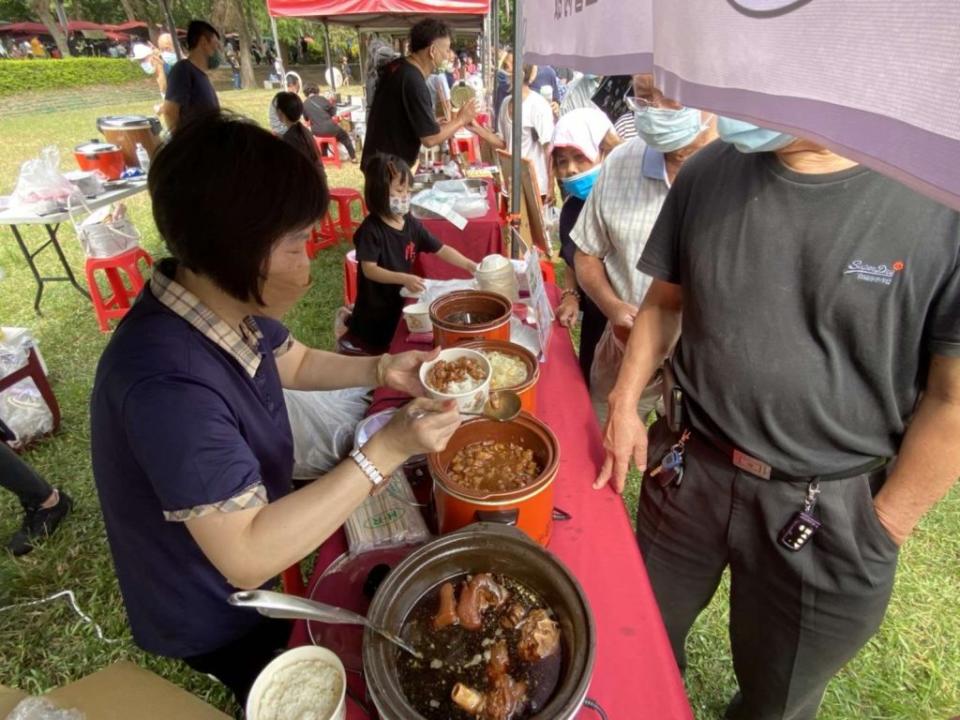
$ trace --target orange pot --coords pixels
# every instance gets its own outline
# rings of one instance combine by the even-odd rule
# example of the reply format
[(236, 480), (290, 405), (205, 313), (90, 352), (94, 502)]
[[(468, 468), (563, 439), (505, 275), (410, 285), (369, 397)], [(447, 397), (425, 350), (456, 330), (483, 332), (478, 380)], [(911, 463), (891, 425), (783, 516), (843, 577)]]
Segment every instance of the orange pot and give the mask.
[[(468, 290), (463, 290), (450, 293), (439, 298), (430, 304), (430, 317), (433, 327), (435, 345), (447, 348), (455, 346), (463, 342), (482, 339), (510, 341), (510, 321), (512, 313), (512, 304), (506, 297), (492, 292)], [(462, 314), (478, 315), (485, 319), (481, 322), (463, 322)]]
[[(496, 351), (519, 358), (527, 368), (527, 380), (519, 385), (497, 389), (504, 389), (513, 391), (519, 396), (522, 410), (533, 415), (536, 410), (536, 388), (540, 374), (539, 362), (535, 356), (523, 346), (513, 343), (500, 340), (477, 340), (463, 343), (462, 347), (482, 351)], [(491, 390), (495, 389), (491, 384)]]
[[(495, 522), (516, 526), (539, 544), (546, 546), (552, 535), (554, 484), (559, 464), (559, 443), (552, 431), (540, 421), (524, 412), (513, 421), (504, 423), (479, 418), (466, 422), (456, 431), (443, 452), (430, 454), (427, 460), (434, 480), (434, 496), (439, 534), (452, 532), (478, 521)], [(458, 451), (469, 444), (491, 440), (516, 443), (532, 450), (535, 458), (544, 469), (534, 482), (520, 490), (504, 492), (491, 492), (470, 489), (454, 483), (448, 477), (446, 471)]]

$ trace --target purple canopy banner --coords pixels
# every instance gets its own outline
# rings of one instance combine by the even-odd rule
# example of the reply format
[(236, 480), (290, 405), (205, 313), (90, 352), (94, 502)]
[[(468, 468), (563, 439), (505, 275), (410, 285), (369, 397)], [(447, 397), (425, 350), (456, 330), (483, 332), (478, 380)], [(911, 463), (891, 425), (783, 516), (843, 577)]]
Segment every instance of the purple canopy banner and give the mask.
[(947, 0), (700, 0), (691, 3), (671, 0), (560, 0), (525, 3), (525, 61), (567, 66), (599, 74), (654, 72), (658, 86), (669, 96), (686, 105), (750, 121), (816, 140), (844, 155), (872, 167), (944, 203), (960, 209), (960, 1)]

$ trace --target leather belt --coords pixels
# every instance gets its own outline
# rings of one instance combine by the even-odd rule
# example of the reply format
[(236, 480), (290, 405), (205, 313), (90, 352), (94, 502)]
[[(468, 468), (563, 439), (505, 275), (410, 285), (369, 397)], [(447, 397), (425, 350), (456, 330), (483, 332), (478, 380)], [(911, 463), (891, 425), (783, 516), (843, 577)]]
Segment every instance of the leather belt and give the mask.
[(797, 476), (778, 470), (761, 460), (750, 455), (728, 442), (712, 434), (701, 431), (695, 431), (694, 436), (698, 435), (728, 458), (732, 465), (745, 472), (762, 479), (782, 481), (809, 483), (815, 479), (821, 481), (830, 481), (847, 479), (881, 469), (888, 464), (890, 458), (876, 457), (859, 466), (838, 472), (813, 476)]

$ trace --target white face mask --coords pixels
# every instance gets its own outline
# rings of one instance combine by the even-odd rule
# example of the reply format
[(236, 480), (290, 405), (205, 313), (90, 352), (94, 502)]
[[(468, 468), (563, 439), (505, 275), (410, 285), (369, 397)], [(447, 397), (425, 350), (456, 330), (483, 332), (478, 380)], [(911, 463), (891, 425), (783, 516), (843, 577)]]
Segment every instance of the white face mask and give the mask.
[(400, 197), (391, 195), (389, 201), (390, 211), (395, 215), (404, 216), (410, 212), (410, 201), (409, 197)]

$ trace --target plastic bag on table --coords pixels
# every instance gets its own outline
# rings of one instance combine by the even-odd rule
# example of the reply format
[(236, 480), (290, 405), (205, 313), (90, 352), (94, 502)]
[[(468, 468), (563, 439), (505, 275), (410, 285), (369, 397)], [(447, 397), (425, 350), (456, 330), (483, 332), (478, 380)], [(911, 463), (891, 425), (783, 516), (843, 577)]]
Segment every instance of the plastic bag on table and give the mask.
[(68, 198), (83, 199), (79, 189), (64, 176), (59, 169), (60, 160), (58, 148), (52, 145), (42, 148), (39, 157), (27, 161), (22, 164), (16, 185), (11, 198), (10, 205), (12, 209), (40, 214), (55, 212), (66, 207)]
[(344, 525), (350, 554), (354, 555), (380, 548), (422, 543), (431, 537), (412, 489), (404, 474), (400, 468), (391, 476), (387, 490), (368, 498), (353, 512)]
[(58, 707), (45, 698), (30, 697), (26, 698), (16, 705), (7, 717), (7, 720), (85, 720), (86, 716), (83, 712), (75, 709), (63, 709)]
[(369, 388), (350, 388), (336, 391), (306, 391), (284, 390), (284, 397), (294, 441), (294, 479), (312, 479), (330, 470), (342, 461), (352, 449), (356, 427), (367, 411), (370, 401)]

